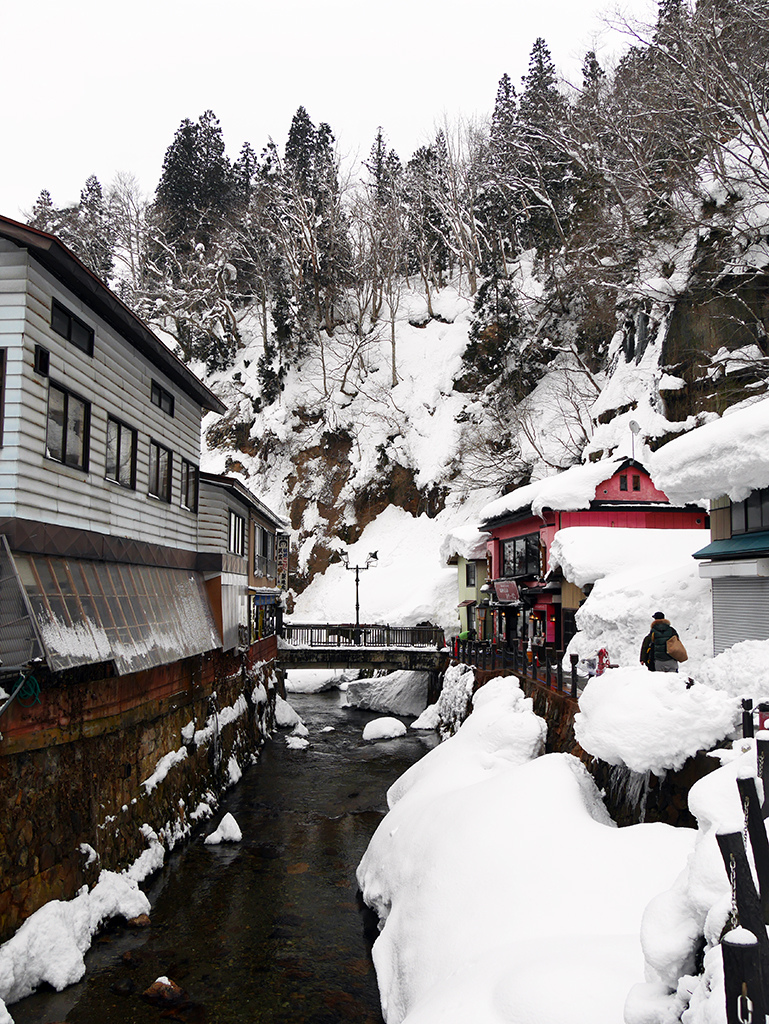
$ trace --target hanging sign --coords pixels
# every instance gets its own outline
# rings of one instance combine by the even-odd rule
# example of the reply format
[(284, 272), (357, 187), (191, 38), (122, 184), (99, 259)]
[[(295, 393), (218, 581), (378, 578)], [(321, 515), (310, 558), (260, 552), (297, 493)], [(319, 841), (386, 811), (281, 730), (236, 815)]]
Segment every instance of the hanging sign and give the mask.
[(497, 598), (499, 602), (511, 602), (515, 603), (520, 602), (520, 595), (518, 586), (516, 582), (512, 580), (506, 580), (502, 581), (496, 581), (494, 585)]

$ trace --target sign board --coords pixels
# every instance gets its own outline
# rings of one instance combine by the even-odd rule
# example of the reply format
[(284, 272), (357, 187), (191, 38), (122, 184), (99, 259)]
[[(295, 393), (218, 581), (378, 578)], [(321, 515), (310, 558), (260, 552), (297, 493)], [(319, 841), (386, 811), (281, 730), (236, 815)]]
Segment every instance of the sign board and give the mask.
[(494, 585), (498, 602), (520, 602), (520, 595), (518, 586), (516, 582), (512, 580), (505, 580), (501, 581), (496, 581)]
[(276, 533), (275, 551), (277, 575), (277, 584), (280, 589), (284, 591), (288, 591), (289, 581), (289, 536), (284, 533)]

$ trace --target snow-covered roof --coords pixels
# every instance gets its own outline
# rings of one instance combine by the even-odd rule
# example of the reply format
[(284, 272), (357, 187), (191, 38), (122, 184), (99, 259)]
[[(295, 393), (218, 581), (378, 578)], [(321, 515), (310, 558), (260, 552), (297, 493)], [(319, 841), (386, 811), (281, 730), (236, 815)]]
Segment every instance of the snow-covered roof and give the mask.
[(462, 557), (468, 560), (481, 559), (485, 558), (487, 541), (492, 537), (488, 532), (479, 530), (475, 525), (469, 524), (457, 527), (447, 534), (441, 545), (440, 554), (441, 563), (445, 564), (455, 557)]
[(531, 506), (532, 513), (539, 516), (545, 508), (566, 511), (588, 508), (594, 499), (597, 486), (612, 476), (625, 460), (624, 456), (572, 467), (563, 472), (524, 486), (490, 503), (481, 510), (480, 516), (481, 522), (488, 522)]
[(694, 502), (727, 495), (734, 501), (744, 500), (752, 490), (769, 487), (769, 399), (762, 399), (749, 406), (727, 411), (722, 418), (709, 422), (668, 443), (653, 454), (649, 466), (654, 483), (667, 494), (672, 502)]
[(655, 563), (668, 568), (689, 562), (693, 553), (706, 543), (709, 535), (705, 529), (637, 529), (621, 527), (567, 527), (556, 532), (550, 551), (549, 569), (561, 568), (565, 578), (581, 588), (613, 573)]

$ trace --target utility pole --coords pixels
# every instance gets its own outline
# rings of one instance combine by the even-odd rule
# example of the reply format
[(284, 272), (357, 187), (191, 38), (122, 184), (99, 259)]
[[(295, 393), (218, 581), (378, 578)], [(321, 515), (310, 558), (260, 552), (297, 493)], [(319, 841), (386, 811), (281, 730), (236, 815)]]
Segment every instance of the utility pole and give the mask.
[(346, 569), (355, 572), (355, 591), (356, 595), (355, 604), (355, 639), (358, 644), (360, 637), (359, 604), (359, 573), (372, 567), (378, 560), (378, 556), (377, 552), (371, 552), (368, 556), (365, 565), (359, 566), (353, 566), (349, 564), (349, 557), (347, 553), (343, 553), (341, 557)]

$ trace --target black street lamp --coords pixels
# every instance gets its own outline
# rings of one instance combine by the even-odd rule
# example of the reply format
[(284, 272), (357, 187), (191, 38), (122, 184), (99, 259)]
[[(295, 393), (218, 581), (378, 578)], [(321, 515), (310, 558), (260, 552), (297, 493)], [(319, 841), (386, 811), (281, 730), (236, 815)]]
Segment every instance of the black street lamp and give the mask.
[(356, 611), (355, 626), (358, 632), (355, 636), (359, 636), (359, 629), (360, 625), (359, 618), (359, 573), (372, 567), (372, 565), (378, 561), (378, 556), (377, 552), (371, 552), (367, 557), (366, 565), (360, 566), (353, 566), (349, 564), (349, 557), (347, 553), (342, 553), (341, 557), (346, 569), (350, 570), (355, 572), (356, 602), (355, 607)]

